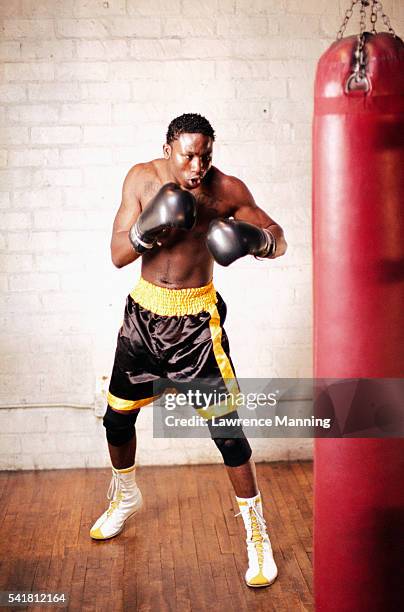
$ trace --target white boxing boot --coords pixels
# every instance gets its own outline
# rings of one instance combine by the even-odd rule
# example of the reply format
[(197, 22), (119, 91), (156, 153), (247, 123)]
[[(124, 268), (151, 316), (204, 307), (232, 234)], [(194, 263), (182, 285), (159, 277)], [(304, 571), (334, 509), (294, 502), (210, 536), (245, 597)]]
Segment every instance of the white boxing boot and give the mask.
[(265, 587), (270, 585), (275, 581), (278, 572), (274, 559), (270, 540), (266, 528), (266, 523), (263, 517), (263, 513), (260, 492), (258, 495), (252, 498), (242, 498), (236, 497), (247, 533), (246, 541), (249, 565), (245, 577), (247, 585), (251, 587)]
[(112, 478), (107, 496), (110, 501), (109, 507), (94, 524), (90, 531), (91, 538), (98, 540), (103, 540), (111, 538), (119, 534), (122, 530), (127, 519), (134, 515), (142, 506), (143, 502), (141, 493), (135, 481), (135, 466), (125, 469), (120, 469), (112, 468)]

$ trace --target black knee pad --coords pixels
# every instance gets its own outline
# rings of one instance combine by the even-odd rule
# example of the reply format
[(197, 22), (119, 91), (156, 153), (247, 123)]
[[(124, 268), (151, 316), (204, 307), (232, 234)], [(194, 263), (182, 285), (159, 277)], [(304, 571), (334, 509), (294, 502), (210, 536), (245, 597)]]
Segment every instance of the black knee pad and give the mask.
[(223, 456), (224, 464), (231, 467), (236, 467), (242, 465), (248, 461), (252, 455), (252, 451), (248, 441), (245, 437), (241, 438), (229, 438), (225, 439), (221, 438), (214, 438), (214, 441), (217, 447)]
[(224, 424), (219, 426), (214, 425), (208, 420), (208, 425), (212, 438), (222, 455), (225, 465), (232, 467), (236, 467), (242, 465), (248, 461), (253, 453), (241, 426), (233, 424), (234, 420), (238, 418), (238, 414), (234, 411), (228, 415), (229, 420), (224, 416)]
[(135, 423), (140, 409), (126, 414), (122, 414), (115, 411), (108, 406), (103, 419), (103, 424), (106, 429), (106, 434), (108, 443), (114, 446), (122, 446), (131, 440), (135, 434)]

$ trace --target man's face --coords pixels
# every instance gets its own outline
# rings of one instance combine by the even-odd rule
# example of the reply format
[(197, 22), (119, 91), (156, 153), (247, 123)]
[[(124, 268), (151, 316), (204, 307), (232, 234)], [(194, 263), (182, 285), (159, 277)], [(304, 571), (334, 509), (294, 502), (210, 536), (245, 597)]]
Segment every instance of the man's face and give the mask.
[(197, 133), (185, 133), (180, 135), (178, 139), (174, 140), (170, 145), (164, 144), (164, 157), (169, 163), (171, 171), (176, 181), (181, 186), (190, 190), (194, 189), (198, 187), (212, 165), (212, 153), (213, 141), (211, 137)]

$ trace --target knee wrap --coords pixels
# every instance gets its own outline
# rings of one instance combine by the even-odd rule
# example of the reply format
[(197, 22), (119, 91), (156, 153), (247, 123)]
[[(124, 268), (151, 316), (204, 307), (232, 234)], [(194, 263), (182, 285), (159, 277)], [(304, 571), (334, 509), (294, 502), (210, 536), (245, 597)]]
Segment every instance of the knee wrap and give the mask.
[(131, 440), (135, 434), (135, 424), (139, 411), (139, 409), (130, 413), (126, 414), (117, 413), (108, 406), (103, 419), (103, 424), (106, 429), (107, 442), (114, 446), (122, 446)]
[[(252, 451), (248, 441), (240, 425), (229, 424), (225, 423), (219, 426), (213, 426), (209, 420), (208, 424), (212, 438), (223, 457), (224, 464), (230, 467), (236, 467), (242, 465), (248, 461), (252, 455)], [(238, 418), (237, 412), (232, 412), (230, 416), (232, 420)]]
[(214, 438), (214, 442), (223, 456), (224, 464), (231, 467), (236, 467), (244, 464), (251, 458), (252, 451), (248, 441), (245, 437), (241, 438), (229, 438), (225, 439), (221, 438)]

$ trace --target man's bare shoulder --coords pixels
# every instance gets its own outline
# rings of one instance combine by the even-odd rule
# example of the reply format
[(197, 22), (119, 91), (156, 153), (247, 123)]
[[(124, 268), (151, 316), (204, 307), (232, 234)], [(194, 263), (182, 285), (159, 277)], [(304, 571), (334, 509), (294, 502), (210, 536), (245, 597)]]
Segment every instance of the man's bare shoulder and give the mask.
[(221, 192), (225, 195), (228, 195), (235, 199), (241, 198), (239, 199), (245, 200), (247, 194), (249, 194), (249, 190), (243, 181), (237, 177), (225, 173), (213, 166), (211, 170), (212, 174), (212, 182), (215, 186)]
[(135, 164), (129, 171), (125, 180), (125, 188), (132, 192), (138, 199), (143, 207), (146, 203), (150, 200), (152, 196), (156, 194), (163, 182), (162, 177), (162, 172), (164, 164), (164, 160), (157, 159), (147, 162)]
[(153, 179), (157, 180), (159, 175), (158, 168), (159, 162), (164, 160), (157, 160), (159, 159), (147, 162), (139, 163), (132, 166), (128, 172), (126, 179), (130, 181), (140, 181), (140, 182), (153, 180)]

